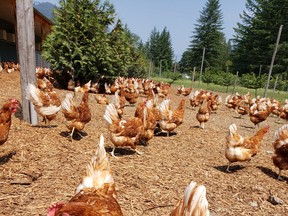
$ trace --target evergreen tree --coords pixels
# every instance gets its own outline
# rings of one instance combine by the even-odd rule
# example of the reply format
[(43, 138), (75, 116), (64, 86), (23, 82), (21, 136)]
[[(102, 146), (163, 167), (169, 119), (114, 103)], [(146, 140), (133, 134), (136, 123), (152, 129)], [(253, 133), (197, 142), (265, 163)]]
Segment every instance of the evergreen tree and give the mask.
[(60, 7), (55, 9), (55, 15), (54, 24), (51, 32), (46, 39), (43, 45), (44, 50), (43, 55), (50, 64), (52, 69), (59, 71), (57, 79), (64, 87), (71, 75), (76, 79), (83, 83), (91, 79), (93, 80), (102, 75), (111, 76), (120, 75), (122, 76), (127, 75), (127, 70), (132, 62), (134, 62), (132, 54), (133, 52), (133, 47), (129, 42), (127, 35), (120, 20), (115, 20), (115, 13), (114, 6), (107, 1), (101, 4), (99, 0), (59, 0)]
[(169, 31), (167, 31), (166, 26), (161, 33), (154, 28), (150, 34), (150, 38), (147, 44), (148, 56), (149, 59), (153, 62), (155, 67), (159, 68), (161, 64), (161, 69), (162, 71), (166, 71), (171, 70), (173, 63), (173, 55), (174, 57), (172, 46), (171, 37)]
[(192, 70), (193, 72), (192, 64), (192, 60), (191, 62), (192, 57), (190, 56), (192, 56), (191, 49), (187, 49), (182, 55), (181, 60), (179, 62), (179, 67), (180, 73), (185, 74), (191, 74)]
[(163, 70), (170, 70), (168, 69), (172, 68), (173, 62), (173, 55), (174, 57), (172, 46), (171, 38), (170, 34), (165, 27), (161, 33), (160, 36), (160, 53), (161, 53), (159, 58), (159, 64), (162, 59), (162, 64)]
[(260, 0), (247, 0), (246, 7), (247, 10), (241, 15), (242, 23), (237, 23), (237, 28), (235, 28), (236, 35), (234, 39), (233, 60), (233, 68), (241, 73), (246, 73), (253, 72), (257, 74), (261, 65), (262, 69), (262, 73), (267, 73), (271, 62), (271, 58), (273, 53), (278, 32), (280, 25), (284, 25), (278, 50), (273, 70), (276, 73), (286, 72), (288, 60), (287, 57), (288, 52), (287, 50), (288, 46), (287, 42), (288, 36), (288, 29), (284, 27), (288, 25), (288, 17), (287, 12), (288, 4), (288, 0), (272, 0), (268, 1)]
[(141, 40), (139, 36), (133, 33), (129, 30), (127, 25), (126, 24), (125, 29), (126, 35), (130, 44), (132, 45), (133, 49), (131, 49), (131, 53), (133, 61), (131, 63), (128, 69), (128, 77), (147, 77), (148, 73), (148, 68), (149, 62), (147, 54), (147, 51)]
[(192, 66), (200, 67), (202, 59), (203, 48), (205, 47), (205, 58), (204, 67), (217, 68), (221, 69), (225, 64), (226, 46), (224, 34), (222, 32), (223, 27), (222, 26), (223, 22), (222, 18), (222, 14), (220, 8), (219, 0), (208, 0), (200, 14), (200, 18), (198, 19), (192, 39), (190, 47), (191, 49), (191, 60)]

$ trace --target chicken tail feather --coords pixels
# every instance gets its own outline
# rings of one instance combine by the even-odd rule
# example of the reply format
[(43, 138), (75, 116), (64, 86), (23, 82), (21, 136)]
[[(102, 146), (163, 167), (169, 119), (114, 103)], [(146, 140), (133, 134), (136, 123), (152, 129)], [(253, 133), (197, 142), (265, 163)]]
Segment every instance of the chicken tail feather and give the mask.
[(229, 131), (231, 136), (234, 136), (232, 135), (237, 133), (237, 126), (235, 124), (231, 124), (229, 127)]
[(119, 95), (119, 91), (118, 89), (115, 93), (115, 94), (113, 98), (113, 103), (116, 107), (120, 107), (120, 100)]
[(162, 119), (168, 119), (172, 117), (172, 113), (170, 113), (170, 99), (166, 99), (164, 100), (163, 100), (159, 106), (159, 109), (161, 116)]
[(188, 215), (186, 216), (198, 215), (209, 216), (210, 214), (209, 210), (208, 209), (208, 202), (206, 198), (206, 190), (205, 186), (201, 185), (197, 186), (197, 183), (192, 181), (187, 187), (185, 190), (183, 199), (182, 199), (178, 202), (171, 215)]
[(48, 107), (41, 107), (40, 109), (40, 113), (41, 113), (46, 116), (47, 115), (52, 115), (60, 111), (61, 107), (62, 106), (50, 106)]
[(114, 180), (111, 173), (108, 159), (106, 155), (106, 151), (104, 147), (104, 138), (102, 134), (101, 135), (99, 144), (95, 154), (92, 158), (90, 162), (87, 167), (86, 175), (78, 186), (76, 190), (76, 194), (85, 188), (93, 188), (97, 189), (101, 188), (105, 184), (114, 184)]
[(119, 120), (118, 114), (114, 104), (110, 103), (112, 104), (107, 105), (105, 112), (105, 114), (103, 116), (106, 121), (110, 124), (114, 123), (112, 122), (115, 121)]
[(43, 105), (40, 97), (40, 91), (36, 86), (32, 84), (28, 84), (28, 85), (26, 89), (26, 99), (31, 101), (35, 106), (41, 106)]
[(284, 125), (276, 131), (274, 137), (275, 135), (275, 140), (276, 140), (274, 144), (274, 148), (276, 149), (280, 148), (280, 147), (288, 144), (288, 125), (286, 125), (288, 124)]
[(283, 145), (288, 144), (288, 125), (286, 125), (288, 124), (284, 125), (279, 129), (276, 131), (274, 136), (276, 140), (281, 140), (281, 145)]
[(72, 93), (68, 93), (65, 98), (62, 102), (61, 105), (62, 109), (68, 111), (66, 112), (71, 112), (71, 105), (73, 105), (73, 95)]

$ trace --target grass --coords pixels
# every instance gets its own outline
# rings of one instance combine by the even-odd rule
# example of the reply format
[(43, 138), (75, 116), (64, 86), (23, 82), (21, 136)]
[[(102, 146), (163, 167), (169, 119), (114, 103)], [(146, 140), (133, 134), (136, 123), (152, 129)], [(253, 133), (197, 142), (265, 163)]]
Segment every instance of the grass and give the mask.
[[(257, 95), (256, 94), (254, 89), (251, 89), (240, 86), (236, 86), (234, 90), (234, 86), (228, 86), (228, 89), (226, 86), (222, 86), (211, 83), (208, 85), (205, 83), (200, 83), (197, 81), (192, 84), (191, 80), (183, 79), (181, 79), (179, 80), (174, 81), (173, 85), (175, 86), (179, 86), (184, 85), (184, 87), (191, 87), (197, 89), (201, 89), (218, 92), (226, 93), (230, 94), (234, 94), (237, 92), (241, 95), (245, 94), (248, 92), (250, 92), (252, 96), (256, 97), (259, 94), (262, 98), (264, 95), (264, 88), (258, 89), (257, 90)], [(267, 96), (267, 97), (272, 98), (274, 98), (284, 103), (285, 99), (288, 99), (288, 92), (275, 90), (274, 94), (272, 89), (268, 89)], [(153, 77), (152, 79), (157, 82), (161, 81), (166, 82), (172, 82), (172, 80), (168, 78)]]

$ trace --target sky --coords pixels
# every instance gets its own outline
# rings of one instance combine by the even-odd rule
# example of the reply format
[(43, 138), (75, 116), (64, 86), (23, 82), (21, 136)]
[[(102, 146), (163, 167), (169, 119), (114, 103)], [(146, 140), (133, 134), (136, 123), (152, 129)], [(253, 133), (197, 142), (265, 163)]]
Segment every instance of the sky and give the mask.
[[(180, 59), (183, 52), (189, 47), (194, 28), (198, 18), (200, 17), (200, 13), (205, 6), (206, 0), (126, 0), (109, 0), (115, 7), (117, 18), (121, 19), (123, 24), (127, 24), (127, 25), (131, 32), (139, 36), (144, 43), (148, 41), (150, 34), (155, 27), (160, 33), (166, 27), (170, 34), (172, 45), (176, 58)], [(223, 17), (223, 29), (226, 39), (232, 38), (234, 34), (233, 28), (237, 26), (237, 22), (241, 22), (240, 15), (245, 9), (246, 0), (220, 0), (221, 9)], [(49, 2), (57, 5), (59, 0), (36, 0), (39, 2)]]

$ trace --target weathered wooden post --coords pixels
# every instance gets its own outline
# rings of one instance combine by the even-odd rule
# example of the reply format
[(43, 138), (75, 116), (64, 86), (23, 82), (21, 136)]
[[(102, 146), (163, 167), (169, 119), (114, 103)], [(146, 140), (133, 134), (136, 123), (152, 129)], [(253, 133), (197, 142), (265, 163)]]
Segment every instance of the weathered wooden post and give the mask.
[(238, 71), (237, 71), (234, 79), (234, 83), (232, 93), (233, 95), (235, 92), (235, 91), (237, 84), (238, 75)]
[(278, 76), (276, 76), (276, 78), (273, 89), (272, 98), (274, 98), (274, 94), (276, 89), (278, 80)]
[(23, 119), (28, 122), (34, 125), (38, 124), (37, 114), (32, 103), (29, 102), (26, 98), (26, 88), (29, 83), (35, 83), (36, 79), (35, 64), (35, 42), (34, 19), (34, 13), (33, 9), (32, 0), (16, 0), (16, 8), (17, 30), (17, 34), (18, 48), (20, 68), (22, 100), (22, 105)]
[(199, 79), (198, 88), (200, 87), (200, 84), (202, 80), (202, 74), (204, 61), (205, 55), (205, 46), (203, 49), (202, 58), (200, 71), (200, 75)]
[(148, 78), (151, 79), (151, 75), (152, 65), (152, 61), (150, 59), (149, 68), (149, 73)]
[(267, 96), (267, 92), (269, 87), (269, 83), (270, 81), (271, 75), (273, 68), (274, 62), (276, 55), (279, 44), (280, 39), (282, 31), (283, 25), (280, 25), (277, 37), (276, 43), (272, 57), (272, 58), (268, 74), (268, 76), (265, 89), (264, 94), (264, 98), (268, 97)]
[(191, 88), (193, 88), (193, 86), (195, 78), (196, 67), (193, 67), (192, 76), (191, 84)]

